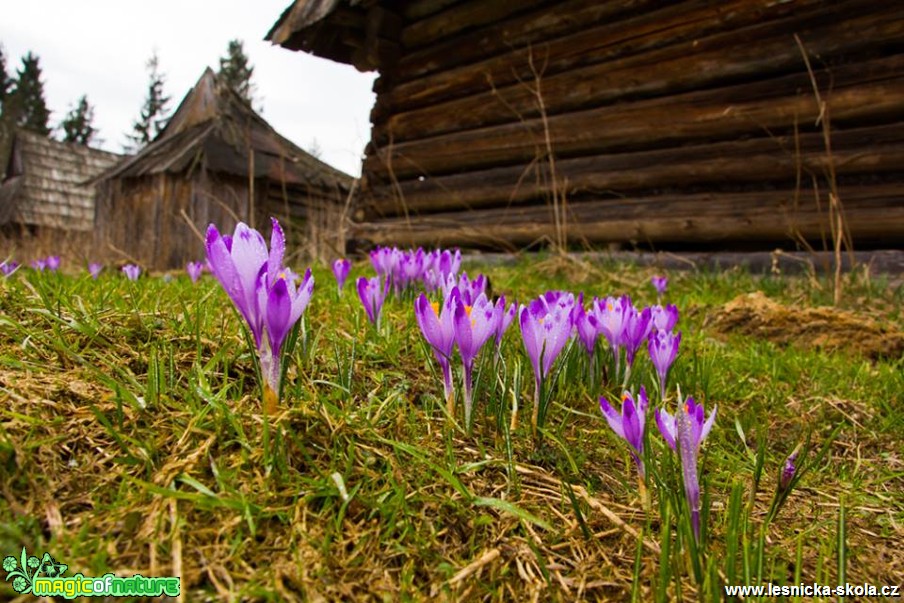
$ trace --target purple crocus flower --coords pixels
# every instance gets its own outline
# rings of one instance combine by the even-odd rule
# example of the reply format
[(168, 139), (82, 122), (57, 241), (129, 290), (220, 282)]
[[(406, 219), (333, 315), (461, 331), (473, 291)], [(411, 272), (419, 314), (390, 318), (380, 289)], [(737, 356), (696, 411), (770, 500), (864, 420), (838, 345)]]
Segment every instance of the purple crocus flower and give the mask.
[(501, 317), (495, 306), (481, 293), (474, 301), (473, 305), (468, 305), (463, 302), (455, 305), (453, 319), (455, 341), (458, 346), (463, 365), (464, 389), (465, 423), (466, 428), (470, 430), (472, 407), (472, 378), (474, 361), (480, 350), (490, 337), (495, 334)]
[(570, 306), (565, 299), (550, 304), (546, 296), (542, 296), (526, 306), (520, 306), (519, 321), (525, 349), (533, 367), (535, 379), (535, 391), (532, 424), (535, 433), (538, 426), (541, 386), (552, 366), (570, 337), (573, 328), (571, 316), (573, 297)]
[(663, 330), (659, 330), (650, 336), (648, 343), (648, 350), (654, 367), (659, 377), (661, 399), (664, 400), (666, 395), (666, 381), (668, 372), (676, 357), (680, 346), (681, 335), (680, 331), (676, 334)]
[(676, 306), (672, 304), (668, 304), (664, 307), (658, 304), (651, 307), (651, 320), (652, 328), (661, 331), (672, 331), (679, 318), (679, 312)]
[(371, 251), (370, 256), (371, 262), (375, 270), (379, 276), (391, 276), (397, 271), (402, 252), (398, 248), (378, 247)]
[(667, 288), (668, 282), (668, 277), (660, 275), (656, 275), (651, 277), (651, 283), (657, 292), (658, 296), (662, 296), (665, 292)]
[(423, 284), (426, 291), (431, 292), (444, 287), (445, 283), (445, 277), (433, 268), (428, 268), (424, 270), (423, 279)]
[(651, 313), (649, 308), (644, 308), (641, 312), (629, 304), (626, 308), (624, 325), (621, 342), (625, 348), (626, 364), (624, 381), (626, 385), (629, 379), (635, 357), (643, 342), (649, 335), (651, 327)]
[(97, 262), (90, 262), (87, 268), (90, 275), (92, 279), (96, 280), (99, 276), (103, 269), (103, 265)]
[(783, 492), (788, 490), (794, 477), (797, 472), (797, 468), (796, 464), (800, 449), (799, 445), (786, 459), (781, 472), (779, 482), (779, 491)]
[(269, 252), (262, 234), (241, 222), (236, 226), (233, 236), (221, 235), (213, 224), (208, 227), (206, 246), (208, 265), (247, 323), (254, 340), (264, 380), (264, 409), (273, 412), (279, 397), (281, 384), (282, 346), (288, 333), (301, 317), (309, 302), (313, 292), (314, 280), (309, 269), (297, 287), (295, 283), (299, 277), (283, 266), (285, 251), (285, 236), (278, 222), (271, 218), (272, 228), (271, 242)]
[(389, 289), (392, 276), (388, 275), (384, 277), (378, 276), (369, 279), (365, 277), (360, 277), (357, 282), (357, 289), (359, 297), (365, 309), (369, 321), (379, 330), (381, 313), (384, 301)]
[(40, 258), (32, 261), (30, 264), (33, 269), (43, 272), (47, 267), (47, 262), (45, 258)]
[(516, 303), (511, 303), (506, 310), (506, 300), (504, 295), (501, 295), (496, 303), (496, 309), (500, 318), (497, 324), (497, 328), (495, 334), (495, 342), (497, 357), (500, 349), (503, 336), (511, 324), (517, 311)]
[(428, 343), (432, 348), (435, 356), (441, 367), (443, 375), (444, 391), (449, 416), (454, 416), (454, 389), (451, 370), (451, 358), (455, 341), (454, 327), (452, 317), (455, 307), (458, 303), (458, 291), (454, 290), (446, 299), (440, 312), (437, 304), (431, 304), (425, 295), (421, 294), (415, 302), (415, 315), (417, 323)]
[(626, 321), (626, 315), (629, 307), (633, 307), (629, 296), (623, 296), (619, 298), (608, 297), (604, 299), (595, 299), (593, 303), (593, 315), (596, 320), (598, 328), (608, 342), (615, 359), (615, 372), (618, 376), (620, 364), (620, 353)]
[(14, 273), (19, 267), (19, 263), (11, 260), (12, 261), (6, 261), (0, 262), (0, 272), (6, 277), (8, 277)]
[(410, 252), (403, 252), (400, 257), (397, 268), (393, 276), (394, 285), (397, 293), (412, 286), (414, 283), (422, 281), (424, 272), (425, 256), (425, 251), (421, 248)]
[(58, 270), (60, 266), (61, 262), (60, 256), (56, 255), (51, 255), (46, 258), (46, 268), (51, 271), (54, 272)]
[(141, 268), (134, 264), (127, 264), (122, 267), (122, 271), (129, 281), (136, 281), (139, 277), (141, 272)]
[(461, 254), (460, 250), (456, 248), (455, 250), (443, 250), (439, 252), (436, 258), (435, 263), (436, 268), (441, 275), (445, 277), (451, 274), (457, 274), (460, 268), (461, 260)]
[(486, 277), (482, 273), (472, 280), (468, 277), (467, 273), (462, 273), (460, 277), (456, 280), (454, 275), (447, 276), (446, 289), (448, 291), (453, 287), (457, 287), (460, 293), (462, 301), (467, 306), (473, 305), (478, 297), (485, 292), (486, 286)]
[(196, 283), (201, 276), (205, 267), (204, 263), (196, 261), (191, 261), (186, 264), (186, 271), (190, 278), (192, 283)]
[(701, 506), (699, 481), (697, 471), (697, 462), (700, 445), (710, 432), (718, 409), (714, 408), (705, 422), (703, 404), (697, 405), (691, 396), (685, 402), (673, 416), (661, 409), (656, 410), (655, 415), (658, 428), (669, 446), (680, 454), (686, 498), (691, 512), (691, 520), (695, 535), (699, 540), (700, 532), (700, 514)]
[(339, 294), (341, 293), (350, 271), (351, 265), (350, 260), (342, 258), (334, 261), (332, 265), (332, 270), (336, 280)]
[(622, 397), (622, 408), (621, 413), (616, 412), (605, 397), (600, 397), (600, 406), (603, 414), (612, 430), (632, 447), (631, 453), (641, 478), (645, 477), (645, 469), (643, 461), (643, 446), (646, 412), (648, 404), (648, 399), (645, 388), (641, 386), (636, 405), (631, 394), (626, 391)]
[(581, 293), (581, 297), (575, 305), (573, 315), (574, 326), (579, 338), (583, 345), (589, 357), (592, 358), (599, 333), (598, 324), (597, 320), (584, 309)]

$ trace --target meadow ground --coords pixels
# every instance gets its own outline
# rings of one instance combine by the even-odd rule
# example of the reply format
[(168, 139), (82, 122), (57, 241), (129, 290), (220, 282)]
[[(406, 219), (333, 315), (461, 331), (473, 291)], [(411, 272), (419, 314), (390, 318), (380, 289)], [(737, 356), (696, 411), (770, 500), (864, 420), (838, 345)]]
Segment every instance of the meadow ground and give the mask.
[[(371, 327), (350, 283), (340, 298), (328, 269), (315, 268), (316, 288), (278, 414), (263, 415), (239, 317), (217, 282), (207, 275), (195, 286), (183, 275), (128, 281), (116, 272), (90, 276), (19, 271), (0, 285), (0, 556), (47, 553), (85, 576), (180, 575), (185, 601), (404, 600), (712, 600), (724, 582), (904, 585), (904, 376), (901, 287), (850, 277), (840, 312), (829, 308), (831, 285), (814, 278), (749, 275), (745, 270), (672, 272), (664, 300), (679, 306), (682, 348), (668, 381), (719, 413), (700, 462), (709, 509), (702, 582), (676, 534), (675, 517), (662, 518), (667, 482), (651, 485), (649, 513), (644, 509), (628, 447), (610, 431), (599, 410), (599, 394), (618, 400), (620, 388), (588, 374), (579, 346), (572, 346), (562, 365), (542, 440), (533, 439), (525, 419), (510, 430), (513, 403), (527, 419), (534, 381), (516, 324), (506, 333), (498, 365), (488, 353), (480, 361), (475, 427), (469, 434), (446, 416), (438, 369), (415, 323), (412, 296), (387, 301), (381, 333)], [(489, 274), (494, 293), (524, 302), (551, 288), (602, 296), (629, 293), (638, 305), (656, 302), (649, 268), (532, 256), (509, 266), (466, 263), (467, 272)], [(765, 534), (760, 556), (756, 544), (786, 455), (810, 433), (815, 460)], [(649, 450), (656, 473), (675, 466), (650, 419)], [(655, 390), (651, 363), (644, 353), (635, 370), (635, 381)], [(353, 267), (353, 277), (374, 273), (363, 260)], [(12, 585), (0, 581), (0, 597), (14, 600)], [(754, 489), (760, 448), (763, 472)]]

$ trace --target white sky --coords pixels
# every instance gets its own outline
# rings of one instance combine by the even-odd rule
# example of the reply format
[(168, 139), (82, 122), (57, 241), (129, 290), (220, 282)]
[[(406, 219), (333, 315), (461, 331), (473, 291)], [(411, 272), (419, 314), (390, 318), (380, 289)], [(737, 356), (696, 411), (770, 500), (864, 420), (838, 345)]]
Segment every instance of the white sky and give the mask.
[(262, 40), (291, 0), (77, 0), (5, 0), (0, 14), (0, 42), (3, 46), (9, 74), (14, 76), (27, 50), (39, 55), (46, 101), (51, 112), (50, 125), (55, 127), (83, 93), (95, 108), (94, 126), (99, 129), (100, 148), (119, 152), (143, 104), (148, 84), (147, 61), (156, 48), (162, 73), (166, 76), (164, 92), (171, 97), (170, 107), (172, 111), (209, 65), (216, 71), (230, 39), (241, 38), (254, 70), (252, 81), (256, 86), (256, 106), (263, 105), (263, 116), (278, 132), (303, 148), (310, 149), (315, 140), (324, 161), (352, 175), (359, 175), (361, 157), (370, 133), (369, 113), (375, 99), (371, 90), (375, 73), (359, 73), (355, 68), (303, 53), (290, 51)]

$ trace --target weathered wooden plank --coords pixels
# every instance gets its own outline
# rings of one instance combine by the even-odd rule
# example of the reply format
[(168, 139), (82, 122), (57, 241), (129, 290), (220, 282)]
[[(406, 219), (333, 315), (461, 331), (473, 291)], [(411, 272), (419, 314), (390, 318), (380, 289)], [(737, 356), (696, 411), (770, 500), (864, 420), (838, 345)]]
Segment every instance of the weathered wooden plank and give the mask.
[[(719, 3), (696, 1), (664, 6), (655, 2), (639, 15), (621, 20), (607, 19), (598, 22), (582, 18), (582, 10), (597, 10), (595, 2), (583, 7), (567, 3), (561, 11), (536, 13), (502, 25), (495, 35), (495, 43), (503, 43), (489, 59), (460, 66), (447, 65), (440, 71), (400, 83), (390, 89), (384, 85), (372, 115), (372, 121), (377, 124), (399, 112), (484, 92), (491, 85), (499, 88), (533, 80), (530, 62), (533, 56), (538, 69), (542, 66), (544, 78), (580, 67), (644, 54), (666, 46), (693, 42), (715, 33), (738, 29), (757, 23), (779, 27), (787, 21), (804, 22), (824, 13), (831, 19), (843, 19), (853, 11), (865, 12), (862, 0), (827, 7), (821, 0), (806, 0), (793, 3), (775, 3), (769, 6), (747, 0), (727, 0)], [(564, 15), (575, 14), (575, 20), (565, 20)]]
[(877, 46), (904, 40), (904, 4), (898, 13), (876, 12), (855, 18), (835, 20), (830, 13), (821, 15), (827, 22), (814, 27), (802, 25), (800, 17), (786, 19), (779, 23), (760, 24), (674, 45), (649, 53), (563, 72), (537, 81), (529, 81), (500, 88), (487, 83), (481, 93), (393, 115), (373, 128), (373, 137), (380, 145), (391, 139), (398, 143), (445, 133), (535, 117), (541, 113), (535, 88), (541, 88), (544, 110), (550, 115), (621, 101), (672, 94), (721, 85), (754, 77), (771, 77), (804, 69), (801, 53), (793, 35), (798, 33), (811, 55), (820, 57), (820, 62), (829, 63), (837, 56), (857, 56)]
[[(557, 155), (564, 157), (614, 150), (626, 151), (708, 140), (727, 140), (746, 135), (758, 136), (765, 131), (781, 133), (797, 124), (814, 124), (819, 114), (807, 74), (802, 73), (751, 83), (563, 114), (548, 118), (548, 143)], [(363, 167), (368, 178), (386, 178), (391, 171), (399, 179), (452, 173), (484, 167), (528, 162), (545, 154), (546, 134), (543, 121), (535, 118), (523, 122), (476, 129), (378, 148), (373, 145)], [(843, 127), (865, 119), (873, 123), (900, 119), (904, 86), (904, 54), (888, 58), (837, 67), (829, 73), (817, 74), (825, 91), (830, 83), (834, 88), (827, 96), (833, 122)]]
[[(629, 153), (615, 153), (563, 160), (556, 162), (557, 190), (569, 196), (591, 192), (611, 191), (617, 194), (640, 190), (711, 187), (790, 182), (810, 174), (823, 175), (828, 160), (822, 132), (799, 135), (796, 141), (793, 136), (770, 137)], [(531, 202), (549, 197), (551, 188), (548, 162), (538, 162), (525, 166), (511, 166), (447, 176), (410, 180), (371, 188), (362, 205), (368, 218), (470, 209)], [(900, 172), (904, 162), (904, 121), (889, 125), (834, 131), (831, 136), (833, 165), (838, 176), (871, 175)]]
[[(663, 195), (643, 198), (595, 200), (569, 204), (567, 210), (567, 235), (571, 242), (703, 243), (777, 242), (804, 237), (812, 241), (819, 240), (829, 229), (825, 198), (820, 211), (813, 200), (812, 191), (781, 190), (760, 192), (684, 195)], [(466, 245), (507, 248), (551, 240), (555, 233), (550, 207), (519, 207), (437, 215), (409, 221), (402, 219), (386, 220), (355, 225), (351, 237), (374, 244), (413, 245)], [(847, 221), (855, 242), (878, 241), (894, 245), (904, 243), (904, 201), (901, 182), (889, 184), (839, 189)]]
[[(417, 51), (406, 53), (390, 77), (396, 83), (415, 79), (438, 70), (475, 62), (507, 52), (512, 48), (537, 43), (589, 23), (599, 23), (618, 20), (641, 12), (655, 5), (662, 5), (662, 0), (601, 1), (597, 0), (569, 0), (558, 4), (554, 10), (539, 11), (531, 23), (525, 23), (518, 19), (494, 23), (463, 35), (451, 37)], [(679, 0), (668, 0), (673, 3)]]
[(550, 3), (551, 0), (520, 0), (516, 2), (477, 0), (471, 0), (452, 6), (438, 13), (414, 22), (402, 29), (401, 42), (407, 52), (428, 45), (434, 45), (446, 38), (465, 32), (497, 23), (510, 17)]
[(445, 9), (462, 1), (463, 0), (417, 0), (415, 1), (405, 2), (401, 9), (401, 14), (408, 22), (419, 20)]

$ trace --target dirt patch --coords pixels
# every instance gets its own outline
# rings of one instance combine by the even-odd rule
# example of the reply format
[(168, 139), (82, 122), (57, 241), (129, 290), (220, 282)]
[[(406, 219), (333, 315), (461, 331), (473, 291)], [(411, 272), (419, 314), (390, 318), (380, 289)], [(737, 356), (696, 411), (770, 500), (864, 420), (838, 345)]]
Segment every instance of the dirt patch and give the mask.
[(770, 299), (760, 291), (736, 297), (707, 318), (706, 324), (723, 334), (738, 333), (768, 340), (783, 345), (792, 344), (805, 349), (820, 349), (828, 351), (840, 351), (863, 355), (872, 359), (883, 358), (900, 358), (904, 353), (904, 333), (895, 325), (881, 324), (870, 318), (851, 312), (828, 307), (802, 308), (783, 305)]

